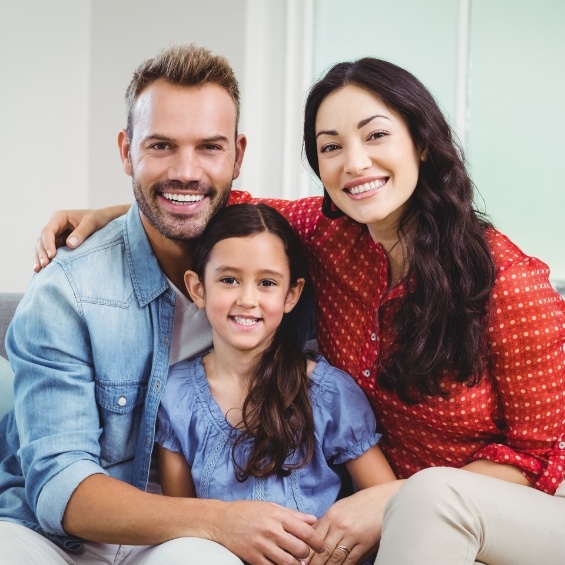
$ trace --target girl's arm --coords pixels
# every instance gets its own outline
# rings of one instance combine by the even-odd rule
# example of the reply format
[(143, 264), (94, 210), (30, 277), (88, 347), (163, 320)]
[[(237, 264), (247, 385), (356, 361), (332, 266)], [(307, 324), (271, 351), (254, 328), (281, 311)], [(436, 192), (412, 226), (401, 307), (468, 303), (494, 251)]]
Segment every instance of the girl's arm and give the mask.
[(191, 468), (182, 454), (171, 451), (157, 444), (159, 480), (163, 494), (167, 496), (196, 498), (195, 487), (191, 472)]
[(396, 477), (384, 455), (379, 447), (376, 445), (355, 459), (350, 460), (345, 463), (346, 468), (358, 490), (362, 490), (385, 482), (396, 480)]

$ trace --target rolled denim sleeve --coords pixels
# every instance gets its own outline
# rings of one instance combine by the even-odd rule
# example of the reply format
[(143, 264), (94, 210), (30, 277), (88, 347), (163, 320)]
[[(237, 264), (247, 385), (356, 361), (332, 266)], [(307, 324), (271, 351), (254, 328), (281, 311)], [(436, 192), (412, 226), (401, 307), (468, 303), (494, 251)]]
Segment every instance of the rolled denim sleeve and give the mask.
[(54, 263), (33, 278), (7, 334), (7, 347), (11, 363), (15, 373), (14, 390), (14, 405), (20, 440), (19, 456), (25, 481), (27, 500), (43, 529), (50, 533), (64, 535), (62, 520), (68, 501), (76, 488), (86, 477), (96, 473), (106, 473), (99, 463), (101, 426), (95, 395), (94, 367), (88, 329), (72, 284), (62, 267)]

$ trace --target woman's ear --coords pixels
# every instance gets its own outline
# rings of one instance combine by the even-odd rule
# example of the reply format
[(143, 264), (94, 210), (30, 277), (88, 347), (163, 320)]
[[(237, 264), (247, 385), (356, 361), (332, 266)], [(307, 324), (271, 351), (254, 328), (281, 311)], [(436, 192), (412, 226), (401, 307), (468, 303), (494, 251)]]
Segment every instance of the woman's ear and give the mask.
[(290, 288), (285, 299), (285, 303), (284, 312), (289, 313), (294, 307), (297, 303), (301, 295), (305, 282), (305, 278), (299, 278), (294, 285), (290, 287)]
[(184, 279), (185, 285), (189, 294), (191, 298), (198, 308), (204, 308), (205, 304), (204, 293), (204, 287), (200, 280), (198, 276), (194, 271), (189, 270), (184, 273)]

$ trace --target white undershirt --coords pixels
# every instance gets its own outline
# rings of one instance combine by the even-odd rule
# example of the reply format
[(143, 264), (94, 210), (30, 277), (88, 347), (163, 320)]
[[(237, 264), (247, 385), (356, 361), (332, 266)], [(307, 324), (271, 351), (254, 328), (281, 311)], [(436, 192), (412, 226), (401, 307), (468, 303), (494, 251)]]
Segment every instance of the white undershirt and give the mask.
[(175, 291), (176, 297), (172, 344), (170, 351), (169, 362), (169, 366), (182, 360), (195, 357), (195, 356), (209, 351), (212, 347), (212, 334), (210, 325), (203, 309), (200, 309), (191, 301), (168, 279), (170, 287)]

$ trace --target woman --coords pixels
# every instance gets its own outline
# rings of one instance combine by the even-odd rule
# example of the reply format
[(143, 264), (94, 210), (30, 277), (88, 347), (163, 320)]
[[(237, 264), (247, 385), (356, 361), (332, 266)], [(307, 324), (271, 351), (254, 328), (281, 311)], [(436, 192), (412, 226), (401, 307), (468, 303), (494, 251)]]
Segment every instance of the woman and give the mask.
[[(385, 61), (367, 58), (334, 66), (309, 92), (305, 110), (304, 143), (307, 160), (324, 185), (324, 198), (308, 198), (293, 202), (268, 200), (288, 218), (305, 243), (316, 293), (319, 348), (329, 362), (354, 376), (371, 401), (383, 436), (380, 445), (399, 480), (370, 488), (335, 503), (316, 526), (326, 539), (327, 554), (312, 556), (311, 564), (326, 563), (335, 547), (347, 548), (347, 563), (355, 563), (380, 543), (376, 564), (473, 563), (527, 565), (565, 561), (565, 499), (553, 495), (563, 481), (565, 469), (565, 351), (564, 301), (549, 285), (547, 265), (526, 255), (473, 209), (472, 184), (447, 122), (427, 89), (410, 73)], [(68, 221), (59, 217), (48, 230)]]

